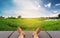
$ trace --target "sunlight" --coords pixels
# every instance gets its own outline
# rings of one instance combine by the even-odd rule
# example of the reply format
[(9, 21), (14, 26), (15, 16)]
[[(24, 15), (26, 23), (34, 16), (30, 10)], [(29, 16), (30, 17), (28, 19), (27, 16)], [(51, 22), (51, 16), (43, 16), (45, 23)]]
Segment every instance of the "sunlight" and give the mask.
[(31, 18), (27, 18), (23, 20), (24, 24), (28, 26), (28, 27), (32, 27), (39, 22), (38, 19)]

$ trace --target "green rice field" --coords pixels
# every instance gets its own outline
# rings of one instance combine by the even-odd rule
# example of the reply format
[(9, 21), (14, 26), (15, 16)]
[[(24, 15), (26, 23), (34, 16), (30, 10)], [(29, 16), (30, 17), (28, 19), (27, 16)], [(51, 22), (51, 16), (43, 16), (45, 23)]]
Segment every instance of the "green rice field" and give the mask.
[(60, 32), (60, 19), (48, 19), (42, 20), (38, 18), (23, 18), (19, 19), (0, 19), (0, 31), (13, 31), (17, 30), (17, 28), (18, 26), (22, 28), (24, 30), (32, 31), (39, 27), (40, 27), (42, 31), (58, 31), (59, 30)]

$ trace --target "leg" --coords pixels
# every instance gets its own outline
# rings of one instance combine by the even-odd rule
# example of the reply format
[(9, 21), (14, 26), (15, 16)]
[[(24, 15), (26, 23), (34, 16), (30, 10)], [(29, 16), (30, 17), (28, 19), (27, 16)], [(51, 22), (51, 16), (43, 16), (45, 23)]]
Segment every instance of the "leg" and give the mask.
[(24, 38), (25, 34), (19, 26), (17, 30), (19, 34), (18, 38)]
[(40, 33), (40, 28), (37, 28), (35, 32), (33, 34), (33, 38), (39, 38), (38, 35), (39, 31)]

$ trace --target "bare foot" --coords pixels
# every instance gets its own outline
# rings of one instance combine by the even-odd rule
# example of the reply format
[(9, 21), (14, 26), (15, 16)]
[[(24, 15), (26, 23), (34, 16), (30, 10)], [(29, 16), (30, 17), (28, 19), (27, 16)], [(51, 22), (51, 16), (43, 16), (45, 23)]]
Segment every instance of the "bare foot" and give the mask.
[(25, 36), (25, 34), (19, 26), (17, 30), (19, 34), (18, 38), (24, 38)]
[(33, 38), (39, 38), (38, 35), (39, 32), (41, 31), (40, 28), (37, 28), (35, 32), (33, 34)]

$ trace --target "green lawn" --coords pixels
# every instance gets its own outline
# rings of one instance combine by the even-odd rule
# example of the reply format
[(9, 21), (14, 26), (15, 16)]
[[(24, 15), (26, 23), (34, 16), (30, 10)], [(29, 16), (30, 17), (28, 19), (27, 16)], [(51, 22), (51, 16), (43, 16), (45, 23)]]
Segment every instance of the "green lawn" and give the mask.
[(23, 19), (0, 19), (0, 31), (4, 30), (3, 31), (5, 30), (8, 31), (12, 30), (10, 31), (15, 30), (16, 30), (19, 25), (23, 30), (31, 30), (31, 31), (36, 29), (38, 27), (42, 28), (40, 29), (45, 31), (48, 30), (46, 31), (50, 31), (54, 30), (52, 31), (56, 30), (56, 31), (60, 30), (60, 19), (52, 20), (42, 20), (34, 18), (27, 18)]

